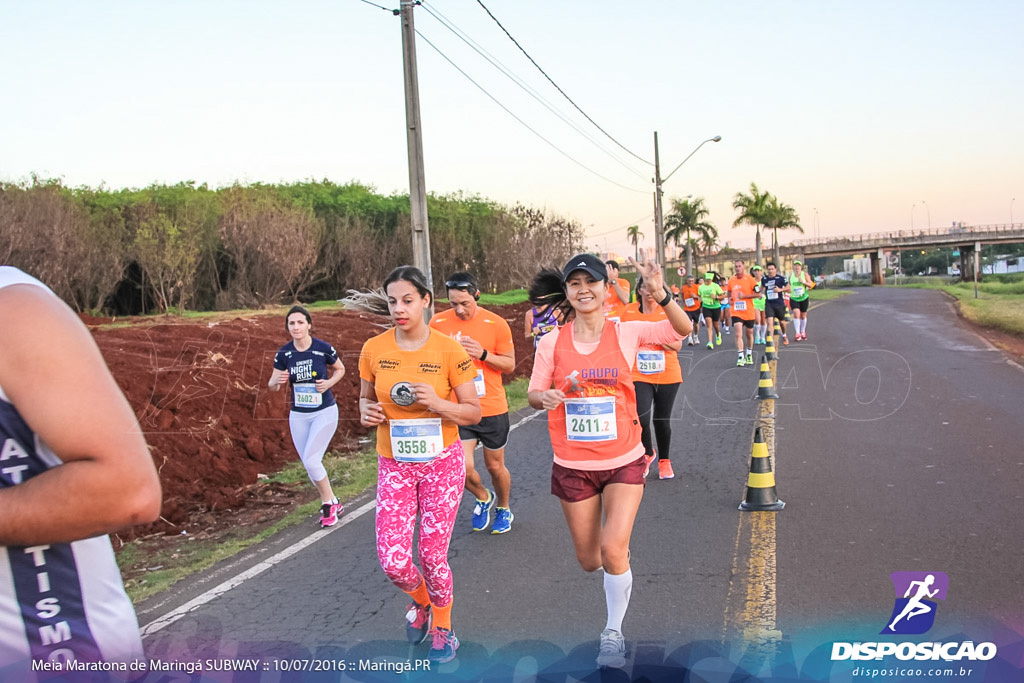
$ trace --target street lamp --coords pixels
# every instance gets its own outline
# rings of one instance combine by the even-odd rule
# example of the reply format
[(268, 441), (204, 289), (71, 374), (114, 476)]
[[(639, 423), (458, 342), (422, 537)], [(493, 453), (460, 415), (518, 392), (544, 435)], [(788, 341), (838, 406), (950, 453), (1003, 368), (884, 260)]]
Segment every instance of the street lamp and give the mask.
[(927, 204), (926, 201), (922, 200), (922, 202), (924, 205), (927, 211), (928, 228), (930, 232), (931, 227), (930, 224), (930, 209)]
[(662, 178), (660, 174), (660, 163), (658, 141), (658, 135), (655, 130), (654, 134), (655, 154), (655, 194), (654, 198), (655, 206), (655, 222), (656, 256), (663, 266), (665, 259), (665, 250), (664, 229), (662, 205), (662, 184), (666, 181), (688, 160), (705, 144), (709, 142), (718, 142), (723, 138), (719, 135), (704, 140), (666, 176)]
[(818, 209), (814, 208), (815, 217), (814, 222), (814, 231), (816, 240), (820, 240), (819, 223), (819, 216)]
[(1013, 221), (1013, 202), (1015, 201), (1015, 197), (1011, 199), (1010, 208), (1010, 223), (1012, 229)]

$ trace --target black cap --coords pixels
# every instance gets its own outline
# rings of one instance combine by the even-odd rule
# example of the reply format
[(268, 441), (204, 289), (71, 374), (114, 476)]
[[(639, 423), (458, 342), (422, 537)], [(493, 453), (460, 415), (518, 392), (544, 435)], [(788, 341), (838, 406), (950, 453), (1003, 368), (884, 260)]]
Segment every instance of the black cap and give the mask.
[(595, 256), (591, 254), (579, 254), (568, 261), (562, 272), (562, 279), (564, 284), (567, 281), (572, 273), (578, 270), (584, 270), (598, 280), (607, 280), (607, 268), (605, 263)]

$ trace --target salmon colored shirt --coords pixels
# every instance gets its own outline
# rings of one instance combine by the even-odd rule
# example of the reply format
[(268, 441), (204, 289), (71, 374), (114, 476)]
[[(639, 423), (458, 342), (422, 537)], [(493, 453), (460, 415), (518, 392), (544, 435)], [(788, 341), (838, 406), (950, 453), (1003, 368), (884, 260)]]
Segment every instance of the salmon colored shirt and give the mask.
[[(478, 306), (473, 318), (465, 321), (459, 319), (454, 310), (444, 311), (433, 316), (430, 322), (431, 327), (457, 340), (461, 337), (469, 337), (478, 342), (490, 354), (504, 355), (514, 350), (514, 346), (511, 329), (507, 322), (501, 317)], [(476, 370), (475, 384), (483, 418), (508, 413), (508, 405), (501, 372), (484, 361), (473, 359)]]
[[(472, 360), (462, 345), (442, 333), (432, 330), (423, 346), (413, 352), (398, 348), (394, 328), (365, 341), (358, 361), (360, 378), (374, 385), (377, 401), (381, 403), (387, 419), (377, 427), (377, 451), (381, 456), (393, 458), (389, 422), (393, 419), (432, 419), (440, 417), (417, 402), (402, 406), (409, 395), (408, 383), (424, 382), (430, 385), (440, 397), (449, 397), (455, 387), (474, 381), (476, 370)], [(443, 444), (446, 448), (459, 439), (458, 427), (454, 421), (441, 419)]]
[[(676, 350), (666, 349), (662, 344), (642, 344), (637, 353), (637, 358), (634, 363), (632, 371), (633, 382), (642, 382), (650, 384), (674, 384), (682, 382), (681, 368)], [(654, 303), (652, 311), (641, 313), (639, 309), (641, 305), (637, 302), (627, 305), (623, 321), (638, 321), (657, 322), (668, 319), (663, 308)], [(655, 371), (656, 367), (663, 367), (663, 370)]]
[[(639, 348), (643, 344), (661, 344), (681, 341), (682, 337), (675, 331), (668, 319), (655, 323), (636, 321), (613, 323), (617, 336), (617, 346), (627, 368), (631, 371)], [(583, 470), (606, 470), (618, 468), (633, 462), (645, 452), (638, 435), (636, 443), (621, 453), (612, 455), (595, 453), (584, 445), (570, 443), (564, 447), (566, 452), (554, 451), (554, 461), (563, 466)], [(534, 365), (528, 391), (545, 391), (552, 388), (558, 388), (571, 396), (575, 395), (565, 390), (569, 387), (566, 376), (556, 377), (554, 357), (557, 340), (562, 334), (573, 335), (573, 323), (568, 323), (544, 336), (538, 345), (534, 360)], [(602, 341), (582, 343), (570, 337), (575, 352), (584, 355), (591, 355), (598, 351)], [(632, 392), (632, 378), (627, 378)], [(564, 415), (563, 407), (560, 414)]]

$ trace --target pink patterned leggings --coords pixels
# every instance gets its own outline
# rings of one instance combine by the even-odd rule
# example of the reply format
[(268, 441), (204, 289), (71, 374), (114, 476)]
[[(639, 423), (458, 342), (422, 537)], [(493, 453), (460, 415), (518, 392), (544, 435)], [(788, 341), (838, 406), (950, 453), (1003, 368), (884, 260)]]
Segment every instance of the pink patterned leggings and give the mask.
[(420, 585), (421, 572), (412, 562), (413, 538), (418, 511), (420, 519), (419, 555), (424, 578), (433, 606), (445, 607), (453, 600), (453, 579), (447, 556), (457, 511), (463, 494), (465, 478), (465, 459), (461, 441), (457, 439), (435, 459), (426, 463), (404, 463), (378, 455), (378, 479), (376, 501), (376, 536), (379, 561), (388, 579), (403, 591), (412, 592)]

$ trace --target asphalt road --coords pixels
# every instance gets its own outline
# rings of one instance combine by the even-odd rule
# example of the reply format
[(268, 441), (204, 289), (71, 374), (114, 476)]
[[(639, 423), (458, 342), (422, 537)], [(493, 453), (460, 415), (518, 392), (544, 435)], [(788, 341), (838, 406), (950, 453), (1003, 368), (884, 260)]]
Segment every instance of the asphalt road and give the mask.
[[(829, 662), (832, 642), (879, 640), (893, 608), (892, 571), (945, 572), (950, 585), (927, 638), (996, 642), (1001, 654), (991, 662), (975, 663), (974, 680), (1000, 680), (1004, 670), (1020, 674), (1024, 607), (1022, 554), (1024, 469), (1023, 369), (958, 323), (946, 298), (932, 291), (863, 287), (850, 296), (812, 307), (808, 341), (781, 347), (775, 373), (777, 401), (756, 400), (758, 369), (736, 367), (731, 335), (722, 351), (686, 346), (681, 353), (685, 380), (675, 408), (672, 481), (649, 480), (631, 543), (634, 589), (624, 629), (632, 653), (626, 671), (604, 673), (606, 680), (700, 680), (728, 680), (732, 677), (849, 679), (852, 662)], [(387, 582), (376, 561), (371, 498), (350, 503), (347, 523), (329, 531), (298, 528), (162, 597), (139, 606), (148, 657), (177, 666), (248, 657), (260, 660), (257, 673), (213, 672), (207, 680), (416, 680), (427, 673), (359, 670), (359, 660), (415, 667), (428, 648), (404, 643), (404, 595)], [(449, 554), (456, 582), (453, 623), (462, 643), (457, 660), (439, 669), (450, 680), (597, 680), (593, 659), (605, 616), (602, 576), (579, 570), (558, 502), (549, 492), (550, 450), (545, 417), (526, 410), (510, 439), (506, 460), (513, 476), (513, 532), (500, 536), (469, 531), (472, 499), (465, 497)], [(737, 511), (746, 491), (753, 431), (761, 424), (772, 450), (777, 490), (787, 507), (777, 513)], [(295, 673), (294, 667), (329, 671)]]

